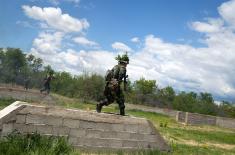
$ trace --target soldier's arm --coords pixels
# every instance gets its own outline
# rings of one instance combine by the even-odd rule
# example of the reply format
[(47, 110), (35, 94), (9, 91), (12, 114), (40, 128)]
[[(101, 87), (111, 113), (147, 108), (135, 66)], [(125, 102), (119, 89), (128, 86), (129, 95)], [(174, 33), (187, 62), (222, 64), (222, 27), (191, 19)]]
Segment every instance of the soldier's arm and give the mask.
[(122, 78), (123, 80), (126, 76), (126, 68), (125, 67), (121, 67), (119, 72), (119, 76), (118, 81), (122, 81)]

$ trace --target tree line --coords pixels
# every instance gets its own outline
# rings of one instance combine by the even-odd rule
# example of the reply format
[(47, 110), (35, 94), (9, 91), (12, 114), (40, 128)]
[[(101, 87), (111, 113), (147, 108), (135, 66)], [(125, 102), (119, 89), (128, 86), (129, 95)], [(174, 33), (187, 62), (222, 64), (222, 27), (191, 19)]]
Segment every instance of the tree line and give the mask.
[[(82, 99), (84, 101), (100, 101), (103, 97), (103, 90), (105, 85), (105, 81), (103, 76), (96, 74), (91, 74), (85, 73), (81, 75), (73, 75), (67, 72), (59, 72), (55, 71), (49, 66), (45, 66), (42, 59), (36, 57), (31, 54), (27, 55), (21, 49), (15, 48), (0, 48), (0, 83), (10, 83), (24, 86), (26, 80), (29, 80), (29, 87), (40, 89), (43, 83), (43, 79), (49, 71), (53, 71), (56, 78), (51, 84), (51, 91), (65, 96)], [(128, 81), (127, 86), (127, 90), (125, 93), (126, 102), (134, 104), (143, 104), (147, 105), (173, 109), (184, 111), (213, 115), (229, 117), (235, 117), (235, 104), (224, 100), (220, 105), (215, 104), (212, 94), (205, 92), (198, 93), (192, 92), (177, 92), (170, 86), (163, 88), (158, 87), (156, 80), (148, 80), (141, 78), (133, 82)]]

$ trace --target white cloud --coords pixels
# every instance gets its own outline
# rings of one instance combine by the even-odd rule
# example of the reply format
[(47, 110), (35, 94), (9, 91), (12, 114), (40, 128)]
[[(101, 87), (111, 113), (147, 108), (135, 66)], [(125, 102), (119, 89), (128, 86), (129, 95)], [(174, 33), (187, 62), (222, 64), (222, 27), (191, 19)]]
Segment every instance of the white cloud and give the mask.
[(38, 20), (42, 22), (44, 22), (49, 26), (54, 29), (60, 30), (66, 32), (80, 32), (84, 29), (87, 29), (89, 26), (89, 24), (87, 20), (85, 19), (79, 19), (69, 16), (71, 15), (66, 14), (62, 14), (62, 12), (60, 8), (48, 7), (42, 8), (35, 6), (30, 7), (30, 6), (25, 5), (23, 6), (22, 6), (24, 13), (29, 17), (33, 19)]
[[(234, 46), (231, 42), (225, 41), (221, 41), (220, 46), (216, 44), (208, 44), (208, 47), (204, 48), (196, 48), (188, 45), (178, 44), (174, 44), (162, 41), (163, 40), (152, 35), (148, 35), (145, 40), (144, 48), (139, 52), (133, 55), (130, 60), (130, 65), (128, 66), (130, 77), (134, 78), (135, 80), (142, 76), (148, 79), (156, 79), (159, 85), (163, 87), (170, 85), (179, 90), (192, 91), (200, 92), (201, 91), (206, 91), (218, 96), (226, 96), (232, 97), (235, 92), (235, 83), (233, 79), (233, 74), (235, 73), (235, 69), (234, 65), (230, 65), (235, 61), (235, 54), (230, 46)], [(222, 32), (222, 34), (217, 36), (219, 38), (224, 37)]]
[(104, 74), (107, 69), (109, 69), (116, 63), (114, 58), (115, 54), (111, 52), (102, 50), (85, 51), (83, 50), (77, 51), (73, 49), (64, 49), (61, 47), (62, 41), (64, 37), (64, 33), (58, 32), (43, 32), (39, 34), (38, 38), (35, 38), (33, 42), (33, 46), (30, 53), (34, 55), (43, 59), (45, 63), (50, 65), (54, 68), (59, 71), (65, 71), (70, 72), (73, 74), (80, 74), (84, 71), (99, 73)]
[[(205, 47), (195, 47), (191, 45), (183, 44), (178, 44), (165, 41), (161, 38), (153, 35), (147, 35), (144, 40), (143, 47), (137, 52), (130, 53), (130, 63), (127, 68), (127, 72), (132, 80), (136, 80), (143, 76), (147, 79), (155, 79), (160, 87), (164, 87), (169, 85), (180, 91), (192, 91), (199, 92), (204, 91), (209, 92), (216, 96), (227, 98), (235, 100), (235, 82), (234, 78), (235, 72), (235, 51), (235, 32), (230, 28), (234, 25), (232, 17), (228, 18), (224, 10), (229, 6), (223, 5), (225, 4), (229, 4), (229, 2), (225, 2), (218, 9), (220, 12), (221, 17), (215, 18), (208, 18), (202, 22), (198, 21), (193, 22), (190, 24), (193, 29), (204, 34), (202, 39), (205, 44)], [(66, 33), (58, 32), (43, 32), (34, 40), (31, 52), (37, 56), (43, 58), (43, 60), (57, 70), (70, 72), (74, 74), (81, 74), (84, 70), (104, 74), (106, 70), (112, 68), (116, 63), (115, 59), (116, 53), (104, 50), (97, 50), (87, 51), (83, 50), (77, 51), (71, 48), (61, 48), (62, 42), (65, 37)], [(123, 43), (119, 42), (112, 43), (112, 48), (119, 51), (132, 51), (132, 49)], [(77, 43), (85, 45), (95, 45), (96, 43), (83, 37), (77, 37), (77, 39), (70, 37), (66, 40), (73, 39), (72, 41), (77, 40)], [(34, 12), (33, 18), (43, 21), (46, 21), (43, 14)], [(52, 27), (47, 21), (46, 24)], [(44, 12), (45, 8), (40, 11)]]
[(75, 37), (77, 38), (73, 38), (73, 41), (81, 45), (86, 46), (93, 46), (97, 47), (99, 44), (93, 41), (91, 41), (84, 37)]
[(35, 38), (33, 42), (33, 50), (40, 51), (38, 52), (43, 53), (47, 55), (53, 55), (57, 53), (57, 51), (59, 51), (61, 47), (61, 42), (64, 35), (62, 32), (58, 32), (52, 33), (41, 32), (38, 37), (39, 38)]
[(231, 1), (226, 2), (221, 5), (218, 9), (219, 13), (226, 22), (228, 22), (229, 25), (230, 23), (232, 27), (235, 28), (235, 0), (231, 0)]
[(191, 25), (192, 29), (196, 30), (196, 31), (204, 33), (213, 33), (218, 32), (222, 29), (223, 21), (219, 19), (208, 19), (208, 21), (206, 22), (201, 22), (197, 21), (192, 23)]
[(80, 0), (50, 0), (48, 1), (54, 5), (59, 5), (60, 3), (60, 1), (70, 2), (75, 4), (77, 7), (80, 2)]
[(134, 37), (130, 40), (135, 43), (141, 42), (140, 41), (138, 37)]
[(19, 20), (15, 23), (17, 24), (24, 27), (29, 28), (34, 28), (34, 26), (32, 24), (27, 21), (21, 21)]
[(129, 52), (133, 50), (132, 49), (123, 43), (119, 42), (116, 42), (111, 45), (113, 49), (120, 51), (125, 51)]

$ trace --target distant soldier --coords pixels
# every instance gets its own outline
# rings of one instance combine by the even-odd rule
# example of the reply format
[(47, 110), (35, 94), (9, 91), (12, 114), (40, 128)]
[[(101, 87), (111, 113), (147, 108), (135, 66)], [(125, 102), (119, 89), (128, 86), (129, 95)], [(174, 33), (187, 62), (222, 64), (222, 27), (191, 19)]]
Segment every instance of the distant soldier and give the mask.
[(115, 66), (111, 69), (113, 70), (108, 70), (105, 77), (106, 83), (105, 89), (104, 92), (105, 99), (100, 101), (100, 103), (96, 105), (96, 110), (99, 114), (101, 112), (102, 108), (104, 105), (107, 106), (115, 101), (118, 103), (120, 111), (120, 115), (125, 115), (125, 107), (124, 103), (125, 101), (123, 92), (121, 88), (121, 84), (124, 80), (124, 89), (126, 92), (126, 78), (128, 77), (126, 74), (126, 68), (128, 63), (129, 65), (129, 59), (127, 54), (125, 54), (121, 56), (119, 54), (116, 58), (117, 61), (118, 59), (118, 65)]
[(46, 91), (48, 95), (50, 92), (50, 84), (51, 80), (55, 78), (53, 75), (53, 73), (51, 70), (48, 75), (46, 75), (48, 76), (44, 78), (43, 85), (44, 87), (40, 90), (41, 94), (43, 91)]
[(29, 85), (30, 83), (31, 77), (28, 77), (24, 79), (24, 89), (27, 90), (29, 89)]

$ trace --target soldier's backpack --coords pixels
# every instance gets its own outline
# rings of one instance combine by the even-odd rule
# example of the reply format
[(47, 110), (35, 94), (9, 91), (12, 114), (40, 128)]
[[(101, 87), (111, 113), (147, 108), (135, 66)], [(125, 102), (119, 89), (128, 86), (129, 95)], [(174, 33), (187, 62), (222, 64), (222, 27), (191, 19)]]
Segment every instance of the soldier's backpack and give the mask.
[(118, 78), (119, 70), (120, 70), (120, 66), (118, 65), (115, 66), (111, 69), (113, 70), (107, 70), (105, 77), (106, 82), (107, 81), (111, 81), (112, 78)]
[(107, 70), (106, 74), (105, 75), (105, 81), (111, 81), (112, 77), (113, 79), (114, 73), (113, 75), (113, 70)]

